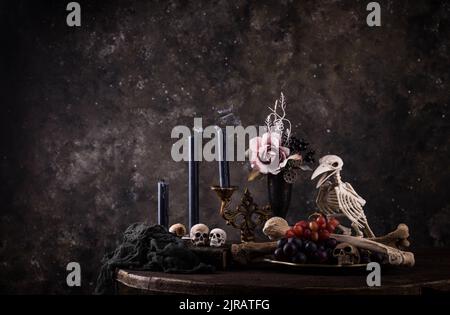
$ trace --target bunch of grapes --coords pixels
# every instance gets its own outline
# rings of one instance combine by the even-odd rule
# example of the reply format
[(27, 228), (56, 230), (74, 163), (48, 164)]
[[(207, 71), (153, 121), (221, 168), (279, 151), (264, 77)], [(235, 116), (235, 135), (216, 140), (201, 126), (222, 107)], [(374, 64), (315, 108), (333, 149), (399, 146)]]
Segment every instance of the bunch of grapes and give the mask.
[(277, 248), (274, 253), (275, 258), (278, 260), (302, 264), (307, 263), (330, 263), (334, 262), (332, 253), (338, 242), (334, 238), (330, 238), (330, 234), (332, 234), (340, 222), (334, 218), (328, 219), (320, 214), (307, 221), (305, 220), (297, 222), (291, 229), (286, 232), (285, 238), (279, 240)]

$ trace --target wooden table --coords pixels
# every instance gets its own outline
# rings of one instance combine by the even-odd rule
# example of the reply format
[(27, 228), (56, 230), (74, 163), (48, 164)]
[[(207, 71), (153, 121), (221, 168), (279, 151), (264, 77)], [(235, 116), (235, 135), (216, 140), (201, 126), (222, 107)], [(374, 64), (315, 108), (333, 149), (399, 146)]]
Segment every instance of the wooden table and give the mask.
[(217, 272), (213, 274), (170, 274), (158, 272), (118, 270), (116, 277), (120, 294), (176, 294), (217, 295), (224, 294), (235, 295), (250, 294), (255, 295), (292, 294), (388, 294), (417, 295), (439, 292), (450, 292), (450, 249), (429, 249), (416, 251), (416, 266), (412, 268), (382, 267), (381, 287), (368, 287), (366, 283), (367, 271), (363, 270), (350, 273), (341, 271), (337, 272), (329, 271), (325, 274), (316, 270), (307, 272), (287, 271), (269, 269), (245, 270), (234, 270)]

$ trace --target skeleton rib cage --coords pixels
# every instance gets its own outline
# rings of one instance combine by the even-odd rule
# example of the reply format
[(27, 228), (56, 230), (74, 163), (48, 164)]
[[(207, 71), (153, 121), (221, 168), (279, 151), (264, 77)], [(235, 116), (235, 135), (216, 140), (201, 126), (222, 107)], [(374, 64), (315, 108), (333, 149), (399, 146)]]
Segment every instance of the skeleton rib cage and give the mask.
[(319, 209), (321, 211), (327, 215), (331, 215), (344, 214), (352, 223), (352, 225), (356, 230), (363, 229), (366, 233), (368, 237), (375, 237), (368, 224), (363, 208), (366, 202), (363, 198), (358, 195), (350, 184), (342, 182), (338, 176), (336, 176), (334, 184), (330, 182), (320, 187), (316, 202)]

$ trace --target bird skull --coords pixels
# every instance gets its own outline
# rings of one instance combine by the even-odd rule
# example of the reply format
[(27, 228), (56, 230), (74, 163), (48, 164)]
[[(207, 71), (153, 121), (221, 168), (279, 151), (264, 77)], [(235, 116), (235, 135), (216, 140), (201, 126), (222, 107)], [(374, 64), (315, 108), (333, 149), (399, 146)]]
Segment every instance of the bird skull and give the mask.
[(210, 246), (215, 247), (220, 247), (224, 245), (226, 241), (227, 237), (227, 235), (225, 231), (219, 228), (214, 228), (216, 229), (211, 230), (209, 237)]
[(354, 246), (350, 244), (346, 243), (341, 243), (337, 245), (333, 251), (333, 255), (337, 260), (339, 265), (349, 265), (358, 264), (360, 261), (360, 257), (358, 249)]
[(320, 175), (322, 175), (319, 180), (317, 184), (316, 188), (318, 188), (328, 180), (332, 176), (338, 172), (342, 170), (343, 164), (343, 160), (339, 156), (333, 155), (326, 155), (319, 159), (319, 166), (316, 168), (311, 177), (311, 180), (313, 180)]
[(190, 231), (190, 237), (192, 241), (193, 244), (197, 246), (203, 246), (207, 245), (208, 241), (209, 232), (209, 228), (204, 224), (199, 223), (193, 226)]

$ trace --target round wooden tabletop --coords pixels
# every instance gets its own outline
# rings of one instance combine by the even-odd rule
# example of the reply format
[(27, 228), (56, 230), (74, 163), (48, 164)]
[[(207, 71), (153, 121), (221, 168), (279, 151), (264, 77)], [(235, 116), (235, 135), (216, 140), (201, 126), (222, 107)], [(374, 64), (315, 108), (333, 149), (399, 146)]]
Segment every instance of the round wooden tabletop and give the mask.
[(126, 294), (197, 294), (202, 295), (213, 294), (217, 295), (224, 294), (230, 295), (245, 294), (257, 295), (288, 294), (404, 294), (418, 295), (435, 292), (450, 291), (450, 249), (432, 249), (417, 251), (416, 264), (413, 268), (401, 267), (381, 266), (381, 287), (368, 287), (366, 280), (369, 271), (361, 270), (327, 270), (326, 273), (316, 269), (304, 271), (300, 270), (260, 269), (255, 270), (249, 269), (237, 269), (209, 274), (171, 274), (159, 272), (123, 270), (118, 270), (116, 279), (119, 287), (119, 293)]

